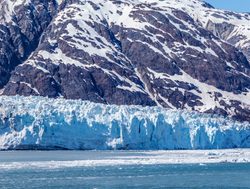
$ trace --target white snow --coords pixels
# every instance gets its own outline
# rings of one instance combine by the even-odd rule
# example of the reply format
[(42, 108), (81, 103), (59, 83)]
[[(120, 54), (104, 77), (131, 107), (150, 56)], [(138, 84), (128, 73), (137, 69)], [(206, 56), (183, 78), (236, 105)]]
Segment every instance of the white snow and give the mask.
[[(170, 108), (175, 108), (165, 97), (150, 89), (137, 69), (133, 70), (137, 76), (145, 85), (144, 89), (130, 79), (122, 76), (113, 70), (103, 68), (106, 61), (122, 68), (130, 70), (135, 68), (129, 64), (130, 60), (116, 48), (116, 44), (112, 44), (106, 39), (97, 33), (97, 29), (90, 24), (97, 23), (109, 28), (113, 23), (122, 27), (125, 32), (127, 27), (134, 30), (142, 31), (151, 43), (133, 39), (128, 39), (128, 41), (142, 43), (166, 59), (171, 60), (173, 55), (177, 55), (181, 59), (187, 48), (203, 53), (206, 52), (215, 56), (219, 56), (212, 49), (208, 48), (208, 39), (199, 36), (198, 30), (189, 23), (178, 19), (183, 24), (186, 29), (183, 29), (178, 22), (170, 21), (178, 30), (187, 31), (193, 31), (195, 38), (203, 44), (206, 48), (197, 47), (189, 44), (185, 40), (183, 43), (177, 42), (173, 42), (173, 47), (169, 49), (168, 45), (162, 44), (158, 38), (147, 30), (148, 27), (154, 28), (163, 33), (164, 31), (150, 24), (147, 20), (143, 21), (136, 18), (133, 15), (140, 12), (137, 10), (146, 11), (157, 11), (158, 14), (174, 16), (173, 10), (180, 9), (187, 13), (205, 28), (210, 20), (216, 23), (220, 23), (227, 22), (236, 26), (227, 40), (236, 34), (243, 37), (236, 46), (245, 47), (250, 38), (250, 15), (237, 13), (238, 16), (231, 12), (203, 7), (203, 1), (197, 0), (163, 0), (159, 1), (153, 0), (121, 0), (120, 2), (109, 0), (100, 0), (86, 1), (82, 0), (82, 3), (71, 3), (58, 13), (51, 24), (57, 29), (65, 30), (63, 34), (54, 39), (47, 39), (51, 44), (55, 43), (59, 43), (58, 47), (51, 52), (41, 50), (31, 55), (31, 58), (22, 65), (27, 64), (37, 68), (45, 73), (49, 73), (49, 71), (38, 65), (45, 64), (49, 62), (56, 64), (69, 64), (86, 69), (96, 68), (104, 72), (113, 78), (120, 81), (119, 89), (134, 92), (138, 92), (149, 95), (154, 102), (160, 106), (159, 100), (164, 101)], [(166, 81), (170, 79), (177, 83), (179, 81), (195, 85), (201, 93), (196, 90), (189, 91), (201, 98), (200, 100), (204, 105), (194, 108), (199, 111), (203, 112), (216, 107), (226, 109), (219, 104), (221, 99), (230, 106), (233, 100), (239, 101), (242, 107), (250, 107), (250, 90), (241, 94), (236, 94), (220, 90), (210, 85), (201, 82), (182, 71), (182, 75), (176, 75), (172, 76), (148, 70), (156, 78), (160, 78)], [(75, 50), (82, 50), (87, 53), (92, 57), (98, 56), (102, 58), (104, 64), (93, 64), (82, 60), (82, 57), (73, 57), (68, 55), (66, 51), (60, 48), (60, 41), (66, 40), (67, 44)], [(6, 22), (11, 21), (11, 16), (14, 12), (16, 7), (20, 5), (26, 5), (32, 1), (29, 0), (4, 0), (1, 3), (4, 15), (0, 15), (0, 24), (3, 16)], [(217, 44), (223, 50), (222, 46), (223, 42), (213, 38), (213, 42)], [(239, 64), (236, 62), (225, 62), (228, 66), (235, 70), (234, 63)], [(39, 94), (38, 90), (34, 88), (28, 83), (22, 83), (35, 91)], [(31, 59), (39, 56), (39, 60), (44, 58), (44, 62), (39, 61), (39, 63)], [(223, 95), (215, 101), (215, 93), (219, 93)], [(235, 109), (231, 108), (228, 112), (232, 115), (235, 115)], [(91, 2), (100, 8), (96, 10), (91, 4)], [(69, 20), (69, 24), (61, 25), (62, 20), (66, 23)], [(250, 77), (245, 72), (240, 72), (240, 74)], [(193, 108), (185, 104), (185, 108), (191, 109)], [(152, 14), (156, 23), (158, 18)], [(113, 59), (118, 58), (120, 63)], [(62, 1), (57, 0), (59, 5)], [(179, 91), (184, 92), (180, 87)], [(116, 37), (119, 39), (119, 33)], [(191, 57), (195, 55), (189, 54)], [(180, 48), (184, 49), (181, 52)]]
[(11, 22), (13, 13), (14, 13), (15, 9), (15, 7), (22, 6), (20, 5), (24, 6), (30, 3), (32, 1), (28, 0), (1, 0), (0, 7), (2, 11), (2, 14), (0, 14), (0, 24), (6, 22)]
[[(178, 82), (183, 82), (191, 84), (197, 87), (197, 88), (200, 92), (193, 90), (191, 92), (200, 97), (201, 97), (201, 101), (204, 105), (197, 107), (196, 111), (197, 110), (203, 112), (204, 112), (210, 109), (214, 109), (216, 107), (220, 107), (219, 101), (222, 100), (229, 104), (232, 103), (229, 101), (233, 100), (241, 102), (243, 106), (248, 107), (250, 107), (250, 92), (248, 92), (240, 94), (234, 94), (234, 93), (221, 90), (211, 85), (209, 85), (205, 83), (203, 83), (198, 80), (193, 78), (182, 70), (181, 71), (181, 75), (176, 74), (176, 75), (171, 76), (164, 73), (155, 72), (154, 70), (148, 68), (148, 71), (152, 74), (154, 78), (166, 79), (170, 79), (171, 81)], [(215, 100), (215, 93), (219, 93), (223, 96), (217, 98), (221, 100)], [(187, 106), (186, 108), (191, 108)]]
[[(118, 25), (122, 25), (126, 28), (133, 28), (141, 30), (145, 30), (145, 26), (150, 26), (150, 23), (141, 22), (137, 20), (132, 17), (133, 11), (136, 11), (138, 6), (144, 5), (143, 10), (159, 9), (159, 12), (171, 14), (172, 9), (177, 9), (182, 10), (188, 13), (194, 20), (199, 22), (203, 27), (207, 26), (208, 22), (212, 21), (214, 23), (221, 23), (226, 22), (235, 26), (234, 29), (226, 40), (228, 40), (234, 35), (242, 36), (242, 39), (235, 45), (242, 48), (247, 46), (250, 42), (250, 25), (249, 23), (250, 19), (250, 15), (246, 13), (236, 13), (228, 11), (216, 9), (212, 9), (204, 6), (204, 1), (198, 0), (164, 0), (160, 1), (152, 0), (132, 0), (128, 1), (122, 0), (120, 4), (116, 4), (115, 1), (110, 1), (96, 0), (92, 1), (101, 9), (95, 10), (88, 1), (82, 0), (82, 5), (78, 5), (74, 4), (68, 6), (64, 13), (70, 13), (74, 12), (75, 16), (79, 16), (89, 21), (93, 20), (101, 22), (103, 19), (107, 20), (109, 24), (113, 23)], [(25, 5), (29, 4), (32, 0), (3, 0), (0, 5), (4, 15), (0, 15), (0, 22), (11, 22), (12, 16), (16, 7), (21, 5)], [(195, 30), (192, 26), (187, 23), (184, 24), (191, 30)], [(60, 19), (65, 18), (65, 16), (63, 13), (58, 15)], [(176, 27), (181, 30), (178, 24), (172, 23)], [(59, 5), (62, 3), (62, 0), (56, 0)], [(60, 20), (55, 19), (59, 24)], [(89, 15), (91, 15), (91, 19), (90, 20)]]
[(28, 149), (32, 148), (53, 149), (57, 148), (76, 149), (96, 149), (100, 150), (117, 149), (178, 149), (198, 149), (245, 148), (250, 147), (250, 124), (247, 122), (241, 123), (214, 115), (202, 114), (194, 112), (171, 110), (158, 107), (125, 106), (107, 105), (93, 103), (86, 101), (58, 99), (50, 99), (42, 97), (24, 97), (16, 96), (10, 97), (0, 96), (0, 149)]

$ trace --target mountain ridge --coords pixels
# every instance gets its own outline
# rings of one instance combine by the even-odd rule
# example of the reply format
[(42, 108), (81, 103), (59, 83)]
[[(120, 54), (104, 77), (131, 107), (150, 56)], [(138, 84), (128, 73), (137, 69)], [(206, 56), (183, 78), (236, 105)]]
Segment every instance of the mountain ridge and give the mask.
[[(201, 112), (217, 113), (227, 116), (231, 116), (239, 120), (250, 120), (250, 92), (250, 67), (248, 54), (250, 39), (247, 32), (250, 27), (247, 23), (249, 14), (238, 14), (227, 11), (218, 10), (201, 1), (190, 1), (184, 0), (166, 1), (118, 1), (114, 0), (104, 1), (97, 0), (93, 1), (74, 0), (68, 1), (47, 1), (31, 0), (17, 8), (13, 8), (15, 16), (8, 22), (0, 25), (9, 31), (16, 25), (20, 32), (8, 35), (13, 44), (13, 57), (9, 56), (7, 46), (1, 46), (1, 50), (6, 52), (4, 57), (12, 57), (1, 63), (5, 69), (10, 64), (8, 75), (2, 82), (2, 95), (34, 95), (54, 97), (62, 96), (71, 99), (80, 99), (109, 104), (131, 104), (149, 106), (157, 105), (169, 108), (195, 110)], [(0, 40), (5, 33), (1, 32)], [(21, 19), (13, 19), (19, 15)], [(32, 39), (40, 39), (33, 43)], [(30, 16), (25, 15), (30, 11)], [(247, 29), (241, 30), (243, 26)], [(31, 26), (27, 27), (30, 22)]]

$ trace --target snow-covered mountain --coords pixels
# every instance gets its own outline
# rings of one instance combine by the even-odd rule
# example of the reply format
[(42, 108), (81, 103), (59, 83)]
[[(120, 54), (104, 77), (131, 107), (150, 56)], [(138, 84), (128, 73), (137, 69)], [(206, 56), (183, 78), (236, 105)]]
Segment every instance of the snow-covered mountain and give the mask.
[(174, 109), (183, 109), (228, 115), (242, 121), (250, 119), (250, 56), (249, 52), (250, 44), (250, 13), (242, 14), (218, 10), (199, 0), (91, 0), (69, 0), (65, 1), (51, 0), (20, 0), (16, 1), (6, 0), (0, 2), (1, 7), (0, 12), (0, 81), (1, 93), (5, 95), (35, 95), (53, 97), (53, 98), (62, 96), (69, 99), (79, 99), (108, 104), (116, 104), (152, 106), (156, 105)]
[(178, 110), (168, 110), (158, 107), (127, 106), (105, 105), (86, 101), (58, 99), (50, 99), (42, 97), (0, 97), (0, 150), (11, 149), (94, 149), (102, 150), (113, 149), (196, 149), (250, 148), (250, 126), (249, 122), (238, 122), (218, 116)]

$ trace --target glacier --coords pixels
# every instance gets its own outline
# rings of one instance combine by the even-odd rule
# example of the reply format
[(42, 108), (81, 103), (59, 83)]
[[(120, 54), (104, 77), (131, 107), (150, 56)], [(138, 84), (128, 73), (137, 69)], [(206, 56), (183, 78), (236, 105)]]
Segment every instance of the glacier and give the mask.
[(18, 149), (27, 150), (38, 149), (42, 150), (59, 149), (84, 150), (111, 150), (115, 149), (128, 150), (152, 150), (209, 149), (246, 148), (250, 148), (250, 122), (239, 122), (216, 115), (204, 114), (189, 111), (165, 109), (160, 107), (154, 107), (106, 105), (87, 101), (75, 100), (67, 100), (62, 98), (52, 99), (44, 97), (0, 96), (0, 150), (9, 150)]

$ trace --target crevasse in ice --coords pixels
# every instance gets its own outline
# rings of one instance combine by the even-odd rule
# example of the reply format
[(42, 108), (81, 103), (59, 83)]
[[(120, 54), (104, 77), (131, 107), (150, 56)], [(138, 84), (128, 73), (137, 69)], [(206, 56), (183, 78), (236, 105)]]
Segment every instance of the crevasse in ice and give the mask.
[(19, 97), (21, 96), (8, 97), (2, 96), (0, 99), (0, 149), (82, 149), (86, 150), (91, 149), (103, 150), (114, 149), (198, 149), (243, 148), (250, 147), (250, 124), (247, 122), (242, 123), (214, 115), (196, 113), (178, 110), (170, 110), (158, 107), (124, 106), (98, 104), (86, 101), (58, 99), (52, 99), (41, 97)]

